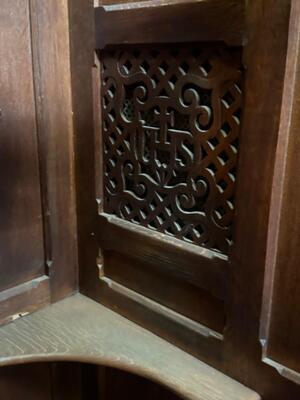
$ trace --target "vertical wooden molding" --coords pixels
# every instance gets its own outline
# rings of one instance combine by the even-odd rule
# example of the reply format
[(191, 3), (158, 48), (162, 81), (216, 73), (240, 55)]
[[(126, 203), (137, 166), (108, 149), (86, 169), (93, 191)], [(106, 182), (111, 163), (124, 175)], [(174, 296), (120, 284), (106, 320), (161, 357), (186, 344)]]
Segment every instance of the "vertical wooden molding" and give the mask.
[(37, 121), (39, 136), (42, 187), (44, 202), (46, 242), (48, 259), (47, 260), (51, 282), (52, 300), (56, 301), (75, 291), (78, 285), (77, 256), (76, 202), (75, 193), (73, 128), (72, 111), (69, 30), (68, 2), (61, 0), (54, 0), (50, 2), (45, 0), (31, 0), (31, 11), (32, 35), (36, 94)]
[(99, 299), (99, 289), (100, 283), (98, 279), (99, 272), (97, 266), (98, 248), (94, 236), (97, 211), (95, 180), (95, 139), (93, 103), (93, 80), (99, 72), (95, 64), (94, 53), (94, 17), (93, 0), (69, 0), (70, 39), (71, 73), (72, 81), (73, 113), (74, 132), (76, 151), (76, 176), (77, 194), (78, 245), (79, 251), (79, 281), (80, 291), (96, 299)]

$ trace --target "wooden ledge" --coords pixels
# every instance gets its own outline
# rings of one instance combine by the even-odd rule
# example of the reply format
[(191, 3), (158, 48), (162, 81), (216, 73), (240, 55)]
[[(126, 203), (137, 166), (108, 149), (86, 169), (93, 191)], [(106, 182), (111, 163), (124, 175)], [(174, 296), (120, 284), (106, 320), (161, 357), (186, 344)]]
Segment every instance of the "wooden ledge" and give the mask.
[(254, 392), (146, 330), (99, 304), (81, 295), (77, 294), (0, 328), (0, 366), (7, 365), (41, 361), (77, 361), (104, 365), (126, 370), (162, 384), (187, 399), (208, 400), (218, 399), (227, 400), (257, 400), (261, 397)]
[(95, 8), (95, 32), (96, 48), (101, 49), (109, 45), (122, 44), (171, 43), (201, 41), (223, 41), (229, 45), (240, 46), (244, 44), (244, 26), (245, 2), (241, 0), (199, 0), (195, 1), (189, 0), (153, 0), (119, 4), (115, 5), (105, 5)]

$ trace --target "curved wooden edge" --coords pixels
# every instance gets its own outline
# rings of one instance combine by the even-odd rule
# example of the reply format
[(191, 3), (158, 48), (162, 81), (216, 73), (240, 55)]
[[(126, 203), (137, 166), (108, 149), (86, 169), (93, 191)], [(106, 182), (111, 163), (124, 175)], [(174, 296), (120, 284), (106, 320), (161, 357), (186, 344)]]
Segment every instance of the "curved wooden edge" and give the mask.
[(193, 357), (146, 330), (97, 303), (81, 295), (77, 294), (0, 328), (0, 366), (41, 361), (77, 361), (104, 365), (128, 371), (143, 376), (168, 388), (187, 399), (200, 400), (258, 400), (260, 396), (246, 387)]

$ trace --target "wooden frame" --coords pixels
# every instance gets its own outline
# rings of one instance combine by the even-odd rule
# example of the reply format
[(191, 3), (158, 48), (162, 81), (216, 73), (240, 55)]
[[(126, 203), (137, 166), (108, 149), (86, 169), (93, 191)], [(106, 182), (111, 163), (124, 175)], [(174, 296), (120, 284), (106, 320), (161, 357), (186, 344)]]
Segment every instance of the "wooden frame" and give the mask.
[[(17, 286), (9, 287), (1, 293), (0, 300), (1, 309), (0, 322), (7, 322), (52, 302), (56, 301), (75, 291), (78, 287), (76, 226), (74, 174), (73, 134), (72, 129), (69, 48), (67, 3), (60, 1), (50, 2), (30, 0), (26, 5), (28, 13), (24, 17), (29, 19), (24, 22), (31, 42), (29, 52), (32, 59), (32, 83), (34, 88), (35, 116), (34, 126), (37, 144), (37, 148), (35, 156), (38, 160), (39, 186), (42, 206), (42, 227), (40, 236), (36, 239), (44, 250), (44, 258), (40, 274), (35, 273), (32, 279), (20, 282), (16, 276)], [(63, 57), (57, 57), (57, 50)], [(22, 258), (18, 267), (22, 266)], [(30, 266), (23, 265), (25, 269)]]
[(299, 57), (298, 53), (300, 34), (300, 10), (298, 2), (293, 2), (292, 6), (289, 33), (289, 38), (282, 107), (281, 111), (278, 143), (276, 151), (275, 167), (272, 190), (272, 198), (269, 221), (268, 244), (267, 251), (263, 301), (260, 330), (260, 338), (262, 346), (263, 361), (274, 368), (283, 376), (299, 384), (300, 380), (299, 349), (299, 330), (298, 311), (299, 297), (297, 285), (299, 278), (298, 266), (299, 254), (299, 246), (298, 202), (294, 200), (298, 197), (299, 186), (297, 170), (298, 166), (299, 143), (298, 136), (299, 121), (298, 110), (299, 102), (297, 94), (299, 85)]
[[(95, 9), (96, 48), (101, 49), (108, 45), (124, 43), (128, 44), (151, 43), (163, 42), (167, 43), (180, 42), (182, 37), (184, 42), (198, 41), (200, 36), (203, 41), (223, 41), (230, 45), (238, 46), (243, 44), (244, 10), (242, 2), (235, 0), (220, 0), (212, 1), (206, 0), (199, 2), (177, 0), (172, 2), (162, 0), (148, 1), (125, 4), (104, 5)], [(160, 36), (157, 35), (157, 26), (159, 26)], [(151, 21), (156, 21), (155, 25)]]
[[(221, 340), (210, 337), (210, 330), (197, 334), (169, 316), (165, 316), (163, 307), (159, 310), (157, 306), (119, 284), (103, 274), (102, 263), (94, 236), (106, 247), (112, 247), (109, 237), (112, 233), (122, 239), (124, 226), (113, 219), (107, 222), (105, 215), (101, 215), (102, 223), (98, 225), (96, 213), (101, 209), (99, 198), (99, 176), (95, 176), (98, 184), (96, 191), (92, 174), (94, 164), (93, 145), (99, 146), (99, 106), (98, 101), (99, 65), (91, 59), (90, 53), (93, 48), (109, 46), (109, 44), (152, 42), (154, 33), (131, 33), (127, 38), (122, 36), (118, 27), (112, 28), (123, 11), (125, 15), (151, 15), (151, 6), (144, 3), (139, 4), (107, 5), (96, 11), (96, 26), (104, 14), (111, 25), (97, 26), (98, 46), (86, 37), (79, 52), (73, 46), (73, 60), (80, 61), (80, 74), (86, 73), (91, 80), (90, 68), (94, 64), (95, 122), (95, 140), (92, 135), (91, 118), (93, 105), (88, 100), (92, 91), (79, 84), (78, 62), (73, 76), (80, 96), (74, 95), (77, 99), (78, 141), (79, 158), (77, 180), (84, 194), (78, 194), (80, 220), (79, 225), (81, 265), (80, 284), (83, 293), (111, 307), (176, 344), (217, 368), (258, 391), (266, 399), (283, 399), (288, 393), (289, 399), (299, 399), (298, 387), (280, 376), (276, 370), (262, 362), (262, 350), (259, 341), (259, 329), (268, 229), (268, 217), (271, 195), (271, 187), (284, 79), (291, 0), (266, 0), (262, 2), (248, 2), (244, 11), (240, 15), (243, 22), (239, 42), (243, 47), (243, 63), (246, 69), (246, 89), (237, 190), (237, 203), (241, 204), (236, 210), (235, 233), (236, 243), (230, 256), (229, 269), (225, 279), (214, 270), (206, 275), (205, 263), (203, 270), (203, 280), (198, 274), (199, 284), (213, 290), (215, 278), (223, 284), (227, 318), (225, 331)], [(81, 23), (85, 32), (93, 29), (87, 22), (91, 12), (90, 6), (86, 5), (85, 12), (75, 14), (76, 25)], [(96, 166), (101, 165), (101, 158), (96, 151)], [(129, 21), (125, 17), (119, 26), (125, 26)], [(165, 32), (167, 39), (172, 42), (172, 34)], [(86, 62), (79, 56), (80, 52), (85, 54)], [(73, 37), (80, 41), (79, 34), (75, 32)], [(133, 240), (138, 234), (131, 232)], [(126, 255), (131, 250), (124, 247)], [(80, 126), (85, 127), (80, 135)], [(98, 256), (98, 267), (94, 261)], [(79, 10), (79, 3), (73, 8)]]

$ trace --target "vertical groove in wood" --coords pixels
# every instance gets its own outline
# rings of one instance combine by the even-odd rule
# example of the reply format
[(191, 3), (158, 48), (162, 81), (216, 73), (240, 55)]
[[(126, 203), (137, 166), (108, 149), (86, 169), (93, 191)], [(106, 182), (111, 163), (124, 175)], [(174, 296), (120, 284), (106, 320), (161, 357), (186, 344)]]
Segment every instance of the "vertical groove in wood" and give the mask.
[(43, 136), (43, 132), (41, 132), (40, 119), (42, 111), (41, 104), (42, 93), (40, 91), (40, 81), (39, 81), (41, 73), (40, 69), (40, 65), (38, 61), (38, 49), (36, 45), (36, 31), (33, 27), (38, 25), (37, 16), (34, 12), (32, 0), (28, 0), (29, 2), (30, 27), (31, 35), (32, 60), (33, 72), (33, 83), (35, 95), (35, 107), (36, 115), (35, 115), (37, 135), (38, 149), (37, 153), (38, 157), (41, 194), (42, 213), (43, 223), (43, 241), (45, 257), (45, 273), (49, 276), (49, 269), (52, 263), (52, 254), (51, 231), (51, 223), (49, 203), (48, 184), (48, 178), (46, 158), (47, 150)]

